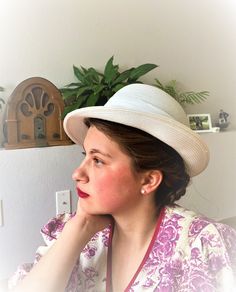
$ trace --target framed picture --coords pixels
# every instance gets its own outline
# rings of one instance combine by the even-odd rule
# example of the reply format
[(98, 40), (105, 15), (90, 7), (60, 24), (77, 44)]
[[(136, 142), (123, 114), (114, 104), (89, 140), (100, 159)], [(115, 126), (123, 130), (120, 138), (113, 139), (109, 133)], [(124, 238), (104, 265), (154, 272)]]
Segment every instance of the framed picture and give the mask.
[(211, 118), (210, 114), (190, 114), (188, 115), (187, 115), (189, 120), (189, 124), (191, 129), (197, 132), (210, 132), (212, 131), (212, 127)]

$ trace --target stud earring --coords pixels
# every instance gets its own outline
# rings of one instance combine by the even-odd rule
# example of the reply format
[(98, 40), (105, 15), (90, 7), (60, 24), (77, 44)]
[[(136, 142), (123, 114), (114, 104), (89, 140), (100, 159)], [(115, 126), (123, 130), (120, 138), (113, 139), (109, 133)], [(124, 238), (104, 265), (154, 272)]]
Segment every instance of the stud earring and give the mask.
[(142, 188), (141, 190), (141, 194), (145, 194), (146, 193), (145, 189)]

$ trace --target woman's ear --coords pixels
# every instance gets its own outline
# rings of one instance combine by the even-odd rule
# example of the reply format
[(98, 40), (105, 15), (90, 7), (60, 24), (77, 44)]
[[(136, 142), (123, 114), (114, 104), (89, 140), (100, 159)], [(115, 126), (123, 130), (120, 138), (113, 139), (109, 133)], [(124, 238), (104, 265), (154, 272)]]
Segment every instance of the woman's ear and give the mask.
[(153, 170), (146, 172), (143, 179), (141, 191), (142, 194), (147, 194), (151, 193), (156, 190), (161, 183), (163, 179), (163, 173), (159, 170)]

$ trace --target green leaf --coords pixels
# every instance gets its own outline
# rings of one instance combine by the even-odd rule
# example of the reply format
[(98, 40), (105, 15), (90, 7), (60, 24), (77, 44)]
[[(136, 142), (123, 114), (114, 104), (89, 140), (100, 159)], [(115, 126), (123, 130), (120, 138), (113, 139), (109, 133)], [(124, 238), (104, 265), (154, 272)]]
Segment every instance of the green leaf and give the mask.
[(199, 103), (198, 99), (196, 98), (195, 94), (191, 93), (188, 93), (187, 96), (187, 102), (191, 103), (189, 104)]
[(167, 85), (168, 86), (174, 88), (174, 89), (177, 93), (177, 88), (176, 90), (177, 86), (177, 81), (176, 80), (172, 80), (168, 82)]
[(127, 84), (122, 83), (118, 83), (120, 84), (116, 84), (113, 88), (113, 91), (116, 92), (125, 86)]
[(88, 70), (82, 66), (81, 67), (82, 71), (86, 74), (87, 74)]
[(84, 73), (77, 67), (73, 65), (73, 68), (74, 74), (77, 78), (79, 80), (82, 82), (84, 82)]
[(124, 71), (114, 80), (114, 84), (120, 83), (128, 79), (129, 78), (130, 78), (131, 73), (134, 68), (130, 68), (132, 69), (129, 69), (125, 71)]
[(67, 85), (64, 86), (66, 87), (77, 87), (82, 83), (77, 82), (79, 83), (71, 83)]
[(160, 81), (161, 80), (155, 79), (156, 83), (155, 86), (159, 88), (167, 93), (173, 97), (178, 101), (178, 94), (175, 87), (176, 87), (176, 81), (174, 80), (170, 81), (167, 85), (163, 85)]
[(94, 94), (96, 95), (100, 93), (105, 87), (104, 85), (100, 84), (96, 85), (93, 87)]
[(63, 114), (63, 118), (70, 112), (77, 109), (81, 107), (81, 106), (85, 100), (85, 97), (82, 97), (79, 99), (73, 104), (65, 107)]
[(200, 103), (201, 102), (198, 97), (194, 94), (191, 96), (192, 101), (196, 103)]
[(88, 80), (92, 83), (98, 83), (100, 79), (99, 76), (100, 78), (100, 73), (98, 72), (93, 68), (89, 68), (87, 71), (86, 76), (87, 80)]
[(78, 91), (78, 89), (71, 89), (67, 88), (64, 88), (60, 89), (60, 91), (62, 95), (63, 99), (66, 99), (72, 96), (76, 96)]
[(88, 98), (86, 102), (86, 106), (89, 106), (87, 107), (91, 106), (95, 106), (100, 96), (98, 95), (100, 94), (95, 95), (97, 94), (91, 94)]
[(76, 97), (81, 97), (79, 96), (85, 95), (83, 94), (87, 91), (91, 91), (91, 88), (87, 86), (84, 86), (82, 87), (77, 90)]
[(176, 80), (172, 80), (165, 85), (164, 85), (157, 79), (155, 79), (156, 83), (155, 86), (163, 90), (173, 97), (174, 98), (181, 104), (187, 103), (188, 104), (192, 104), (200, 103), (206, 100), (209, 93), (208, 91), (194, 92), (195, 91), (183, 92), (179, 92), (177, 89), (177, 82)]
[(196, 93), (192, 91), (188, 92), (182, 92), (180, 95), (181, 98), (183, 102), (190, 104), (200, 103), (206, 100), (208, 95), (209, 95), (209, 92), (207, 91), (198, 92)]
[(202, 98), (204, 99), (202, 100), (206, 100), (210, 93), (207, 91), (202, 91), (198, 93), (201, 97)]
[(119, 70), (119, 66), (117, 65), (113, 65), (113, 55), (108, 61), (106, 64), (104, 72), (104, 78), (105, 82), (109, 84), (114, 80), (117, 79), (115, 78), (119, 75), (118, 68)]
[(154, 85), (163, 90), (164, 90), (165, 87), (164, 86), (160, 81), (160, 80), (156, 78), (155, 80), (157, 84)]
[(140, 77), (144, 75), (155, 68), (159, 66), (156, 66), (158, 65), (152, 64), (146, 63), (148, 64), (144, 64), (139, 66), (138, 67), (133, 69), (130, 75), (130, 78), (133, 82), (140, 78)]

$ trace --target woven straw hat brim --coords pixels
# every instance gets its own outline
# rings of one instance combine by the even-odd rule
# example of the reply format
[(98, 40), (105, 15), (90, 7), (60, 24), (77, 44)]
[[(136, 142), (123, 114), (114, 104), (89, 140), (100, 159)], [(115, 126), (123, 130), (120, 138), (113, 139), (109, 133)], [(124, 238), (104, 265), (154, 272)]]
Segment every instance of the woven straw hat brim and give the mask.
[(88, 129), (84, 124), (84, 118), (88, 117), (101, 119), (115, 122), (137, 128), (146, 132), (166, 143), (173, 148), (180, 154), (184, 161), (188, 172), (191, 177), (196, 176), (204, 170), (208, 164), (209, 160), (209, 151), (207, 146), (200, 136), (189, 128), (181, 123), (171, 118), (161, 115), (144, 113), (139, 111), (128, 109), (113, 107), (107, 108), (103, 106), (93, 106), (79, 109), (69, 113), (64, 120), (64, 128), (70, 139), (76, 143), (82, 145)]

